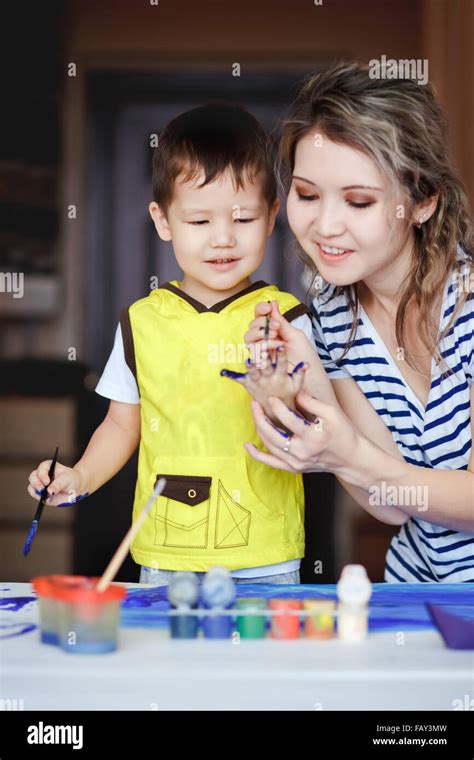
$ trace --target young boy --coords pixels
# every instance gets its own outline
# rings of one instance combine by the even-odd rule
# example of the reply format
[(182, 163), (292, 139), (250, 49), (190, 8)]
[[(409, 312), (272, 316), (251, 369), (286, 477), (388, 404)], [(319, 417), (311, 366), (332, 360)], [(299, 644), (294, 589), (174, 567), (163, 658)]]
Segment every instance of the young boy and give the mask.
[[(168, 484), (132, 544), (131, 555), (142, 566), (140, 581), (166, 585), (174, 570), (204, 572), (214, 565), (227, 566), (239, 582), (299, 583), (299, 564), (304, 552), (303, 489), (302, 476), (266, 467), (248, 456), (242, 444), (247, 440), (259, 444), (252, 419), (249, 397), (244, 387), (219, 376), (223, 367), (245, 372), (244, 336), (258, 302), (276, 300), (283, 315), (311, 337), (311, 326), (306, 309), (295, 297), (261, 281), (252, 283), (250, 277), (263, 261), (267, 236), (271, 235), (279, 205), (266, 133), (250, 113), (235, 105), (206, 105), (177, 116), (163, 129), (153, 159), (153, 201), (148, 208), (160, 238), (171, 242), (183, 276), (181, 280), (163, 284), (122, 312), (114, 347), (96, 391), (111, 399), (108, 414), (92, 437), (81, 459), (71, 469), (58, 463), (47, 503), (58, 506), (75, 502), (93, 492), (117, 473), (140, 444), (133, 519), (137, 518), (159, 477), (164, 476)], [(49, 460), (30, 473), (29, 493), (36, 499), (48, 482)]]

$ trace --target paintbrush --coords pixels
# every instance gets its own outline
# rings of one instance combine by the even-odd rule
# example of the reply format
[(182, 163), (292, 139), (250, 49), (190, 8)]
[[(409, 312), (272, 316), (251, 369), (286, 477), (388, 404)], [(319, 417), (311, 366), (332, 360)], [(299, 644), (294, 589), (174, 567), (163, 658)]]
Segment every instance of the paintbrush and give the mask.
[[(269, 337), (270, 330), (271, 312), (266, 315), (264, 336), (265, 344), (267, 344)], [(272, 364), (274, 363), (275, 358), (275, 354), (274, 350), (269, 350), (268, 355)], [(269, 300), (268, 302), (270, 305), (271, 303)]]
[(146, 517), (155, 501), (162, 492), (166, 484), (165, 478), (160, 478), (156, 484), (154, 489), (138, 518), (132, 525), (125, 536), (99, 581), (96, 586), (95, 590), (99, 592), (103, 592), (115, 576), (123, 562), (129, 550), (131, 544), (141, 527)]
[[(31, 528), (23, 549), (23, 555), (26, 557), (30, 550), (32, 542), (36, 534), (43, 510), (45, 501), (47, 497), (47, 486), (43, 489), (43, 493), (40, 499)], [(50, 485), (54, 478), (54, 471), (58, 455), (58, 447), (57, 447), (48, 472), (49, 481), (48, 486)]]

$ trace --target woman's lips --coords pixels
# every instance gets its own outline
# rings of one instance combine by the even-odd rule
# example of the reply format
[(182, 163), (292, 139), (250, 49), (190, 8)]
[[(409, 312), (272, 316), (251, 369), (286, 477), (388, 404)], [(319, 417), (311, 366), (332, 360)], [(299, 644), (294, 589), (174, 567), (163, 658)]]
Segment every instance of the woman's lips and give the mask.
[(337, 263), (346, 259), (355, 251), (349, 250), (344, 252), (340, 254), (331, 254), (324, 252), (320, 244), (317, 243), (318, 250), (321, 257), (326, 261), (333, 263)]

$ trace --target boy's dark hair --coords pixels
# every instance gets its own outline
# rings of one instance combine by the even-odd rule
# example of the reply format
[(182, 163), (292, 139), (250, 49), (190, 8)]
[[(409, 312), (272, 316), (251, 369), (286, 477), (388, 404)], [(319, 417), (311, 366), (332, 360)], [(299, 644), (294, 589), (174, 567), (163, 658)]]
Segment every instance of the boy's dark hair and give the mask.
[(165, 214), (172, 200), (175, 179), (181, 174), (185, 181), (194, 180), (202, 171), (206, 177), (201, 187), (211, 182), (224, 173), (228, 168), (232, 170), (237, 188), (241, 189), (246, 181), (252, 182), (255, 175), (261, 171), (263, 182), (263, 193), (270, 209), (277, 196), (276, 182), (271, 144), (264, 129), (251, 113), (239, 105), (210, 103), (185, 112), (172, 119), (163, 129), (153, 155), (153, 197)]

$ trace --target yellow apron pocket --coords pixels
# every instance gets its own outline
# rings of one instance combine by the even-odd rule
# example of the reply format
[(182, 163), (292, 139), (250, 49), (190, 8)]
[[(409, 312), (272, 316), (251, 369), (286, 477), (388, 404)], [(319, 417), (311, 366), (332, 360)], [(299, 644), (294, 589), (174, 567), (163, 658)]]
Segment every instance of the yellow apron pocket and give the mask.
[(166, 485), (161, 495), (157, 500), (155, 518), (155, 545), (187, 549), (192, 548), (207, 548), (208, 541), (211, 477), (158, 474), (155, 481), (162, 477), (166, 478)]
[(234, 499), (224, 487), (219, 479), (218, 488), (218, 493), (215, 538), (214, 548), (219, 549), (226, 549), (238, 547), (248, 546), (249, 542), (251, 519), (251, 512)]

